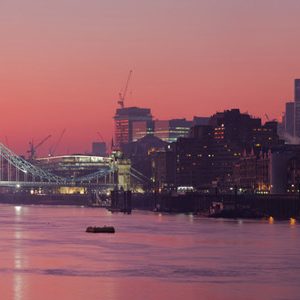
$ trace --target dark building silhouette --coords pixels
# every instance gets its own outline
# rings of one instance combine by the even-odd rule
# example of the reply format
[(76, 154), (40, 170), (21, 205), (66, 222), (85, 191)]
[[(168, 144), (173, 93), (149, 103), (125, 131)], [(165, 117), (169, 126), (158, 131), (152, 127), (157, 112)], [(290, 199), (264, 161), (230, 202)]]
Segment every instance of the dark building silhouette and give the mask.
[[(254, 118), (247, 114), (241, 114), (238, 109), (234, 109), (218, 113), (212, 116), (210, 120), (210, 125), (195, 126), (190, 129), (189, 137), (185, 138), (180, 138), (174, 143), (168, 146), (169, 150), (173, 152), (173, 163), (175, 167), (171, 168), (175, 175), (168, 178), (174, 178), (174, 186), (192, 186), (199, 190), (209, 190), (217, 188), (222, 192), (226, 192), (232, 189), (236, 182), (236, 178), (234, 174), (235, 165), (239, 163), (244, 168), (246, 159), (243, 166), (241, 159), (243, 153), (253, 153), (253, 157), (257, 157), (261, 153), (267, 153), (269, 149), (283, 142), (279, 140), (277, 133), (277, 122), (266, 122), (263, 126), (260, 119)], [(256, 184), (250, 185), (256, 189), (261, 180), (263, 185), (267, 181), (257, 177)], [(256, 161), (252, 157), (251, 162)], [(159, 179), (159, 174), (155, 176)], [(157, 173), (157, 170), (152, 171)]]
[(295, 98), (295, 102), (300, 102), (300, 79), (295, 79), (295, 90), (294, 92), (295, 96), (294, 100)]
[(194, 116), (193, 121), (193, 126), (200, 125), (208, 125), (209, 123), (209, 121), (210, 117), (202, 117)]
[(175, 186), (175, 168), (176, 168), (175, 164), (174, 151), (170, 151), (171, 147), (169, 144), (165, 149), (159, 150), (152, 153), (151, 157), (152, 177), (154, 183), (154, 187), (159, 190), (166, 189), (173, 189)]
[(270, 193), (270, 187), (271, 189), (270, 180), (270, 151), (265, 152), (261, 151), (260, 153), (256, 154), (252, 151), (247, 154), (245, 150), (243, 154), (235, 165), (233, 175), (235, 184), (242, 192), (251, 193)]
[(92, 145), (92, 155), (101, 156), (106, 156), (107, 154), (106, 147), (106, 143), (104, 142), (93, 142)]
[(191, 128), (189, 133), (189, 137), (192, 138), (204, 140), (210, 140), (212, 139), (214, 135), (214, 131), (212, 126), (208, 125), (196, 125)]
[(295, 79), (294, 94), (294, 114), (294, 134), (296, 137), (300, 137), (300, 79)]
[(275, 194), (294, 193), (298, 193), (300, 181), (300, 145), (282, 145), (273, 148), (270, 159), (270, 175), (271, 193)]
[(253, 135), (250, 146), (254, 149), (256, 153), (261, 150), (265, 151), (276, 145), (280, 144), (284, 144), (284, 141), (280, 140), (278, 134), (277, 135), (278, 123), (275, 121), (269, 121), (264, 124), (264, 125), (254, 129), (253, 131)]
[(261, 127), (261, 119), (252, 117), (248, 114), (244, 113), (240, 113), (239, 109), (233, 109), (231, 110), (227, 110), (223, 112), (219, 112), (214, 115), (210, 119), (209, 124), (214, 127), (214, 133), (215, 139), (222, 140), (226, 141), (228, 143), (232, 143), (244, 147), (248, 147), (252, 144), (253, 140), (253, 134), (254, 130)]
[(285, 132), (292, 137), (293, 135), (294, 137), (294, 125), (295, 121), (294, 114), (295, 114), (294, 107), (294, 102), (287, 102), (285, 108), (285, 116), (284, 120), (285, 122), (284, 126), (285, 128)]
[(135, 142), (128, 143), (122, 145), (122, 150), (124, 157), (130, 159), (133, 168), (149, 179), (151, 179), (152, 174), (151, 159), (151, 154), (159, 150), (164, 149), (167, 143), (152, 135), (148, 135)]

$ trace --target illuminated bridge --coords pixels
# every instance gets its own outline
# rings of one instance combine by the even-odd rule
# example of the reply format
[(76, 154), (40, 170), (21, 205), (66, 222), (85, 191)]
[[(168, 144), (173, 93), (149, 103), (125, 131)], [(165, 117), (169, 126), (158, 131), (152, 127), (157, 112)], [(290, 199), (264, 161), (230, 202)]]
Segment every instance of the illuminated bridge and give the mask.
[(130, 161), (125, 159), (120, 159), (116, 160), (111, 157), (99, 157), (83, 155), (67, 155), (37, 159), (34, 164), (17, 155), (7, 147), (0, 143), (0, 188), (9, 188), (22, 189), (39, 188), (46, 189), (68, 187), (80, 188), (105, 189), (123, 188), (125, 190), (132, 189), (132, 180), (144, 184), (149, 184), (150, 180), (135, 169), (131, 168)]
[(116, 179), (117, 169), (112, 159), (110, 164), (109, 163), (91, 173), (76, 177), (72, 176), (68, 177), (57, 175), (35, 164), (33, 164), (21, 157), (17, 155), (7, 147), (0, 143), (0, 187), (13, 187), (17, 188), (26, 187), (39, 187), (43, 188), (48, 187), (100, 187), (107, 188), (112, 187), (117, 184)]

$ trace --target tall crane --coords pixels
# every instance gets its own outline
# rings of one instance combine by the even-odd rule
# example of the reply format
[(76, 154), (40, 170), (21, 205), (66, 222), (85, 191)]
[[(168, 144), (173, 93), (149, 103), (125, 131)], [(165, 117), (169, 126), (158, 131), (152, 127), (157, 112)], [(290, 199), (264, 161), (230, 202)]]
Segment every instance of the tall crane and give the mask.
[(265, 113), (265, 115), (267, 122), (277, 122), (277, 119), (276, 118), (270, 119), (268, 115)]
[(122, 109), (123, 107), (124, 109), (125, 103), (124, 105), (126, 94), (127, 94), (128, 86), (133, 72), (134, 71), (130, 70), (128, 76), (125, 87), (123, 91), (119, 93), (119, 99), (118, 103)]
[(29, 141), (29, 150), (26, 152), (29, 153), (29, 159), (31, 160), (35, 159), (36, 155), (36, 152), (37, 148), (38, 148), (48, 140), (51, 136), (52, 135), (49, 135), (42, 140), (36, 145), (34, 145), (33, 139), (30, 143)]
[(63, 130), (60, 135), (56, 143), (50, 148), (49, 153), (50, 156), (53, 156), (57, 149), (65, 133), (66, 129), (63, 129)]
[(104, 141), (103, 137), (99, 131), (98, 130), (97, 134), (101, 140), (103, 143)]

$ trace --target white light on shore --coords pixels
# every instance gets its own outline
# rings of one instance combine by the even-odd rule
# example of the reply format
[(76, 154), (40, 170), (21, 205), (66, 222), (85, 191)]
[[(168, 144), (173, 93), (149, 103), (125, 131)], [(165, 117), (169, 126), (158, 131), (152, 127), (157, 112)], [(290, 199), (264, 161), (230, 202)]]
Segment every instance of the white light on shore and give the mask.
[(16, 212), (19, 213), (21, 212), (22, 208), (21, 206), (16, 206), (14, 207)]

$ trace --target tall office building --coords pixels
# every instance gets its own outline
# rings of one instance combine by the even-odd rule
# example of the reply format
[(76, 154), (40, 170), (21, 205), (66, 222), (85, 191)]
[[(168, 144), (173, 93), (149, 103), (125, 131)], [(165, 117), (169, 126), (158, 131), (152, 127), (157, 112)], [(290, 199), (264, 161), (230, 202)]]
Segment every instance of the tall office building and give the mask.
[(295, 84), (294, 91), (295, 97), (294, 102), (295, 100), (294, 115), (294, 134), (296, 137), (300, 137), (300, 79), (295, 79)]
[(166, 142), (176, 142), (179, 137), (183, 137), (188, 136), (191, 126), (192, 128), (193, 122), (185, 119), (172, 119), (170, 120), (155, 120), (154, 123), (154, 135), (162, 140)]
[(295, 79), (295, 102), (300, 102), (300, 79)]
[(117, 109), (114, 117), (115, 123), (115, 147), (119, 148), (121, 145), (129, 143), (133, 141), (133, 128), (135, 122), (143, 122), (141, 121), (151, 122), (152, 120), (151, 110), (147, 108), (129, 107), (121, 108)]
[(238, 144), (241, 144), (245, 147), (249, 146), (253, 140), (253, 135), (256, 130), (261, 127), (261, 119), (252, 117), (247, 113), (241, 113), (239, 109), (233, 109), (222, 112), (218, 112), (212, 116), (211, 116), (209, 124), (214, 127), (214, 138), (217, 140), (231, 142)]
[(132, 141), (134, 142), (139, 140), (147, 135), (152, 134), (153, 134), (153, 121), (134, 121), (132, 125)]
[(286, 105), (285, 110), (284, 127), (285, 132), (289, 134), (290, 136), (294, 136), (294, 102), (287, 102)]

